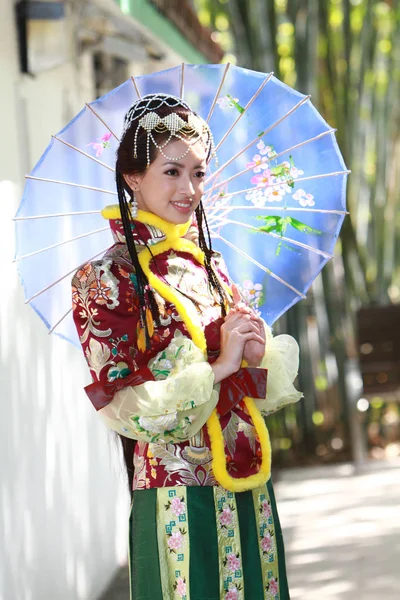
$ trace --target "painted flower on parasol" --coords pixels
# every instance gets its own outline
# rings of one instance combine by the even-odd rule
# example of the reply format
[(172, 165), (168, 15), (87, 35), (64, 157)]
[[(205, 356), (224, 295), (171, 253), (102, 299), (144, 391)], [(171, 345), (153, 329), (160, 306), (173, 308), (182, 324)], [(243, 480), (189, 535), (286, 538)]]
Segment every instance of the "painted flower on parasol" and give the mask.
[[(313, 106), (309, 98), (285, 85), (273, 76), (229, 65), (185, 65), (153, 74), (130, 79), (111, 92), (89, 104), (54, 137), (27, 179), (24, 194), (16, 216), (16, 260), (25, 291), (26, 302), (32, 305), (49, 330), (73, 342), (78, 342), (72, 319), (70, 280), (74, 272), (102, 255), (113, 242), (108, 224), (100, 215), (104, 206), (117, 203), (115, 184), (115, 155), (123, 130), (124, 115), (133, 102), (148, 93), (166, 93), (181, 97), (208, 122), (213, 133), (219, 162), (212, 161), (207, 175), (204, 201), (214, 249), (222, 252), (233, 280), (237, 282), (245, 295), (253, 291), (251, 303), (270, 325), (296, 302), (304, 298), (312, 282), (331, 257), (346, 211), (345, 205), (347, 170), (337, 145), (334, 132)], [(112, 293), (116, 283), (103, 272), (101, 290), (87, 285), (87, 293), (96, 295), (95, 301), (99, 304)], [(88, 326), (96, 328), (96, 313), (88, 316)]]

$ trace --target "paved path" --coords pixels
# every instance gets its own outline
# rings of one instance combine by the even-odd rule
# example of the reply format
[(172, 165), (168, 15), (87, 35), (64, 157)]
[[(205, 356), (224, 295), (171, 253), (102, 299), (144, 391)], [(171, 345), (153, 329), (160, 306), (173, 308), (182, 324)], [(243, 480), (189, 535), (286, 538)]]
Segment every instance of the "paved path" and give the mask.
[[(279, 512), (286, 544), (287, 563), (291, 600), (400, 600), (400, 464), (373, 463), (358, 469), (349, 465), (287, 470), (279, 472), (279, 480), (275, 487)], [(127, 570), (123, 569), (109, 588), (99, 600), (129, 600)]]
[(351, 465), (287, 470), (279, 473), (279, 481), (275, 487), (279, 512), (286, 544), (288, 574), (292, 600), (400, 600), (400, 464), (373, 463), (358, 469)]

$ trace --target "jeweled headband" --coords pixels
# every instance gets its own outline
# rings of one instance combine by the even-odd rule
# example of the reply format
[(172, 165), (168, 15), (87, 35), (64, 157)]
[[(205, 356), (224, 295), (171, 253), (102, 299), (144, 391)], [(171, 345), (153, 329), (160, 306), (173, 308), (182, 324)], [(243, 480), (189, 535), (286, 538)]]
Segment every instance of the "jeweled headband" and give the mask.
[[(134, 139), (134, 158), (137, 158), (137, 140), (140, 129), (144, 129), (147, 133), (147, 142), (146, 146), (147, 158), (147, 166), (150, 166), (150, 140), (164, 157), (172, 161), (177, 161), (183, 158), (197, 141), (201, 141), (210, 152), (213, 158), (215, 154), (213, 136), (207, 123), (199, 116), (194, 113), (187, 103), (174, 95), (161, 94), (149, 94), (136, 101), (130, 108), (125, 117), (124, 131), (128, 130), (134, 121), (138, 121)], [(180, 157), (170, 157), (163, 151), (173, 137), (188, 143), (188, 147)], [(164, 105), (172, 109), (171, 113), (161, 118), (154, 110)], [(190, 111), (187, 121), (182, 118), (173, 110), (178, 107), (182, 107)], [(162, 144), (158, 144), (153, 134), (169, 133), (169, 137)]]

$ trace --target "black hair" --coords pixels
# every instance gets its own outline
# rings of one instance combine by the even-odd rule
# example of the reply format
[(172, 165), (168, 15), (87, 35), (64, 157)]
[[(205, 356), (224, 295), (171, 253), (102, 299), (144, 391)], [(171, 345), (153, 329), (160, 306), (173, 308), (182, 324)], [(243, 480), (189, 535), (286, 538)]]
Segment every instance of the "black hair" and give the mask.
[[(143, 129), (137, 130), (140, 116), (148, 110), (156, 112), (161, 118), (175, 111), (181, 118), (187, 121), (191, 110), (188, 106), (172, 96), (162, 96), (160, 102), (160, 94), (149, 94), (138, 101), (130, 108), (125, 117), (125, 124), (126, 128), (117, 152), (116, 173), (116, 185), (121, 216), (128, 252), (135, 270), (139, 303), (140, 321), (145, 330), (146, 348), (150, 348), (150, 339), (146, 315), (146, 309), (150, 309), (154, 321), (157, 326), (160, 322), (159, 309), (152, 290), (140, 264), (132, 230), (135, 226), (131, 213), (131, 205), (133, 198), (133, 193), (123, 177), (127, 174), (143, 174), (147, 167), (147, 134)], [(210, 288), (218, 293), (222, 317), (226, 317), (225, 297), (222, 287), (213, 268), (212, 261), (213, 252), (210, 232), (202, 202), (201, 201), (195, 212), (199, 236), (199, 247), (204, 253), (205, 258), (204, 262)], [(129, 486), (131, 493), (134, 474), (133, 463), (134, 448), (136, 444), (135, 440), (121, 437), (121, 441), (127, 470)], [(153, 134), (161, 144), (168, 139), (169, 133)], [(156, 157), (156, 148), (150, 143), (150, 165)], [(137, 156), (134, 156), (134, 143), (136, 135)], [(211, 158), (211, 143), (209, 143), (209, 153), (206, 160)], [(145, 243), (150, 252), (151, 248)]]

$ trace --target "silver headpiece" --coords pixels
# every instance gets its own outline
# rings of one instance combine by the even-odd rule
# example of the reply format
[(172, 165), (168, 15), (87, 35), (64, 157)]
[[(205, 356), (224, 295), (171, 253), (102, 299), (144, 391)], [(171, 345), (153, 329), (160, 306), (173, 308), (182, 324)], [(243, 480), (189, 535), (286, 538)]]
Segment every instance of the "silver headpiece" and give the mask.
[[(137, 140), (140, 129), (144, 129), (147, 133), (147, 166), (150, 166), (150, 141), (154, 144), (164, 157), (172, 161), (177, 161), (183, 158), (197, 141), (202, 141), (206, 148), (210, 148), (211, 156), (215, 158), (214, 141), (210, 128), (204, 120), (193, 112), (189, 105), (179, 98), (171, 95), (163, 94), (149, 94), (134, 103), (126, 115), (124, 131), (128, 130), (134, 121), (138, 121), (134, 139), (134, 158), (137, 158)], [(164, 149), (173, 137), (188, 143), (188, 147), (180, 157), (170, 157), (164, 153)], [(190, 111), (187, 121), (183, 119), (173, 110), (177, 107), (182, 107)], [(170, 114), (160, 117), (155, 110), (164, 105), (172, 109)], [(154, 134), (169, 133), (168, 138), (162, 144), (158, 144), (154, 137)]]

